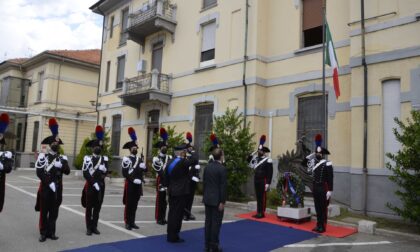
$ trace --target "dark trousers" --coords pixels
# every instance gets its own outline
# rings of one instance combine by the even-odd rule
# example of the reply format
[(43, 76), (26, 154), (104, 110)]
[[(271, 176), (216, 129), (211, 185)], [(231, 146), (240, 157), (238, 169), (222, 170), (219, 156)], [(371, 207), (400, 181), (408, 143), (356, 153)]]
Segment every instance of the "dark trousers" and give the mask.
[(184, 213), (185, 216), (190, 217), (192, 209), (193, 202), (194, 200), (195, 192), (197, 185), (198, 184), (194, 181), (191, 181), (190, 184), (190, 193), (187, 197), (186, 207)]
[(166, 195), (166, 191), (160, 191), (159, 188), (160, 190), (159, 184), (161, 183), (160, 180), (160, 175), (157, 179), (156, 184), (156, 194), (155, 213), (155, 220), (158, 221), (162, 221), (166, 220), (166, 212), (167, 204)]
[(170, 241), (175, 241), (179, 239), (179, 233), (181, 229), (184, 211), (186, 204), (187, 195), (182, 195), (184, 196), (170, 196), (169, 199), (169, 211), (168, 215), (167, 236), (167, 240)]
[(218, 250), (219, 244), (219, 235), (223, 217), (224, 213), (224, 211), (219, 211), (218, 206), (213, 206), (205, 205), (205, 245), (206, 249)]
[(124, 215), (124, 219), (126, 224), (135, 224), (135, 220), (137, 207), (141, 196), (141, 185), (137, 185), (130, 182), (126, 182), (126, 199)]
[(155, 220), (158, 221), (162, 221), (166, 220), (166, 212), (167, 206), (166, 195), (166, 191), (157, 191), (156, 201), (155, 206)]
[(39, 229), (41, 235), (48, 236), (55, 235), (56, 223), (58, 213), (56, 207), (57, 193), (53, 192), (48, 186), (40, 186), (40, 208)]
[(256, 196), (257, 200), (257, 213), (260, 214), (265, 214), (266, 206), (266, 196), (265, 185), (265, 181), (254, 181), (255, 191)]
[(325, 229), (326, 228), (327, 216), (327, 209), (328, 203), (326, 197), (326, 193), (327, 191), (324, 184), (314, 184), (313, 187), (313, 195), (316, 213), (317, 215), (317, 226)]
[(100, 191), (97, 191), (93, 186), (89, 185), (85, 188), (86, 192), (86, 202), (85, 217), (86, 227), (88, 230), (92, 230), (97, 228), (98, 221), (102, 203), (103, 203), (105, 188), (104, 184), (100, 184)]

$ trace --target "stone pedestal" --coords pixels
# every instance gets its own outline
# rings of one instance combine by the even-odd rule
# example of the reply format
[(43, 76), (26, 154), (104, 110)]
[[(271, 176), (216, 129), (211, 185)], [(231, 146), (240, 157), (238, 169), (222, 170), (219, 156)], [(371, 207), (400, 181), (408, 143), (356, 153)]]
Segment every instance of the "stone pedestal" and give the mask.
[(297, 221), (298, 222), (302, 222), (309, 221), (311, 218), (311, 209), (308, 207), (300, 208), (282, 207), (278, 207), (277, 210), (277, 216), (282, 219), (289, 220)]

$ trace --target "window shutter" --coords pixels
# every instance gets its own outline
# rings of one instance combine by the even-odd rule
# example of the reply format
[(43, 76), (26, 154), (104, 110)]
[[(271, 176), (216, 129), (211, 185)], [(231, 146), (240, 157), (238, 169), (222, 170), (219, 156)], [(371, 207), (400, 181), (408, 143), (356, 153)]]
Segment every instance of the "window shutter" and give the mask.
[(322, 26), (322, 0), (303, 0), (303, 31), (313, 28), (317, 27)]
[(393, 121), (395, 117), (400, 118), (401, 113), (400, 82), (399, 80), (391, 80), (383, 82), (383, 134), (384, 141), (383, 139), (384, 163), (392, 161), (385, 156), (386, 153), (396, 153), (401, 147), (399, 143), (396, 139), (393, 133), (393, 128), (397, 128), (397, 124)]
[(115, 115), (111, 118), (113, 119), (112, 126), (112, 141), (111, 143), (113, 154), (117, 156), (118, 154), (119, 156), (120, 142), (120, 138), (121, 132), (120, 134), (121, 128), (121, 115)]
[(212, 23), (207, 24), (202, 27), (203, 34), (202, 35), (202, 52), (204, 52), (210, 50), (215, 49), (215, 40), (216, 26), (216, 22), (212, 22)]
[(118, 58), (118, 62), (117, 77), (117, 88), (121, 88), (122, 87), (122, 83), (124, 79), (125, 65), (125, 56), (123, 56)]

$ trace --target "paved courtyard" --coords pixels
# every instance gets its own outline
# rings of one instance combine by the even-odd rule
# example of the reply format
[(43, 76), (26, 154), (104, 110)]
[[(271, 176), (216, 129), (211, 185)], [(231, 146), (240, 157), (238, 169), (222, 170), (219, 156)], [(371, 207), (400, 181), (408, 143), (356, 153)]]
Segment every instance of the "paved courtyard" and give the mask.
[[(102, 235), (85, 236), (84, 210), (80, 203), (81, 191), (85, 181), (72, 175), (64, 177), (64, 196), (57, 223), (57, 230), (56, 235), (60, 237), (57, 241), (48, 240), (43, 243), (38, 242), (39, 233), (38, 228), (39, 213), (34, 211), (35, 199), (39, 182), (34, 171), (18, 170), (8, 175), (6, 181), (6, 190), (5, 205), (3, 211), (0, 215), (0, 251), (57, 251), (88, 246), (95, 244), (139, 238), (149, 236), (166, 234), (166, 226), (155, 225), (154, 216), (155, 210), (154, 206), (155, 198), (153, 188), (145, 187), (145, 195), (141, 198), (137, 212), (136, 223), (141, 229), (129, 231), (125, 229), (123, 219), (124, 207), (122, 203), (122, 197), (123, 183), (112, 183), (107, 185), (106, 194), (100, 215), (100, 223), (98, 227)], [(420, 241), (413, 238), (402, 237), (395, 235), (389, 236), (357, 234), (340, 239), (321, 236), (301, 243), (289, 245), (289, 247), (280, 248), (275, 251), (368, 251), (417, 251), (420, 247)], [(204, 226), (204, 208), (201, 202), (201, 198), (197, 196), (192, 211), (197, 218), (197, 221), (184, 221), (182, 228), (184, 230), (200, 228)], [(233, 206), (228, 206), (225, 212), (224, 222), (231, 222), (239, 220), (234, 215), (247, 211)], [(244, 232), (252, 232), (252, 230), (244, 230)]]

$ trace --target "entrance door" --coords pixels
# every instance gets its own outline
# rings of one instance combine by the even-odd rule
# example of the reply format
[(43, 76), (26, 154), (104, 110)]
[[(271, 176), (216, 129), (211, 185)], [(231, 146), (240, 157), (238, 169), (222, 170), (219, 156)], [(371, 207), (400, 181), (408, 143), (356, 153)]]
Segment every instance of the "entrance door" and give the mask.
[[(305, 146), (309, 148), (313, 152), (315, 149), (315, 137), (317, 134), (321, 134), (323, 139), (323, 146), (327, 146), (327, 138), (324, 134), (325, 120), (325, 115), (323, 98), (322, 94), (318, 96), (302, 97), (298, 99), (298, 125), (297, 136), (299, 140), (303, 136), (305, 136)], [(328, 97), (325, 98), (328, 99)]]

